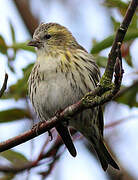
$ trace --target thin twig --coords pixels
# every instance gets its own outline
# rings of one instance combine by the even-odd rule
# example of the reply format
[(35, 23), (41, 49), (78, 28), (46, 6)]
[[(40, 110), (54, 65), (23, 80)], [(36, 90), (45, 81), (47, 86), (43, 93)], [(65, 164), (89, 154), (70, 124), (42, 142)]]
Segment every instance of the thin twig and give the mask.
[[(0, 171), (5, 172), (11, 173), (11, 172), (15, 173), (19, 173), (23, 171), (28, 170), (32, 168), (36, 168), (34, 167), (41, 165), (40, 162), (40, 160), (47, 158), (52, 157), (56, 157), (56, 155), (63, 143), (61, 139), (62, 138), (58, 138), (60, 137), (58, 136), (55, 142), (46, 153), (43, 154), (42, 152), (44, 152), (44, 149), (47, 143), (47, 140), (44, 144), (39, 156), (37, 160), (31, 162), (26, 163), (28, 164), (22, 165), (20, 167), (10, 166), (4, 166), (0, 165)], [(111, 128), (123, 122), (126, 122), (126, 120), (134, 118), (138, 118), (137, 117), (136, 115), (132, 116), (129, 116), (121, 119), (109, 124), (105, 125), (105, 128)], [(52, 170), (51, 167), (51, 165), (53, 169), (52, 163), (53, 165), (55, 162), (55, 158), (54, 158), (50, 164), (46, 174), (45, 175), (49, 172), (49, 169)], [(77, 132), (73, 129), (71, 129), (71, 133), (72, 135), (76, 133)], [(78, 139), (77, 135), (75, 138), (75, 140)], [(80, 137), (79, 137), (79, 139), (83, 137), (82, 136)], [(39, 160), (39, 164), (38, 162)], [(58, 157), (59, 159), (59, 156)], [(37, 161), (37, 164), (36, 162)]]
[[(53, 159), (51, 163), (50, 164), (55, 160), (54, 159), (56, 158), (53, 158), (59, 156), (58, 159), (60, 156), (62, 154), (58, 154), (57, 156), (57, 153), (62, 145), (63, 145), (63, 141), (62, 140), (58, 135), (57, 138), (53, 145), (50, 148), (47, 152), (43, 153), (41, 152), (44, 152), (45, 144), (46, 146), (47, 142), (45, 142), (39, 155), (37, 159), (38, 160), (31, 161), (27, 163), (17, 167), (18, 166), (6, 166), (0, 165), (0, 171), (4, 172), (15, 173), (19, 173), (26, 170), (31, 170), (29, 169), (33, 168), (37, 166), (40, 166), (42, 163), (40, 163), (40, 160), (47, 158), (51, 158)], [(72, 131), (70, 131), (73, 136), (76, 132), (76, 130), (72, 129), (70, 130)], [(49, 164), (49, 169), (50, 167), (50, 166)], [(44, 163), (46, 162), (42, 162)]]
[(126, 117), (118, 120), (109, 124), (105, 125), (104, 128), (111, 128), (118, 125), (123, 122), (125, 122), (133, 118), (138, 118), (138, 114), (136, 117), (136, 115), (132, 115), (127, 117)]
[(29, 1), (27, 0), (19, 0), (21, 1), (17, 0), (13, 0), (13, 1), (16, 6), (17, 10), (18, 10), (21, 17), (24, 22), (25, 25), (31, 36), (33, 35), (34, 31), (38, 25), (39, 24), (39, 20), (32, 14), (29, 4)]
[(116, 61), (117, 54), (116, 50), (118, 43), (121, 43), (121, 45), (123, 41), (129, 25), (135, 12), (138, 5), (138, 0), (132, 0), (130, 3), (124, 18), (122, 23), (121, 23), (120, 27), (117, 32), (112, 46), (111, 50), (109, 54), (107, 65), (103, 76), (101, 80), (103, 85), (104, 85), (105, 81), (103, 78), (104, 76), (108, 77), (108, 84), (111, 84), (112, 79), (114, 70), (114, 66)]
[(2, 87), (0, 91), (0, 96), (1, 98), (3, 94), (7, 87), (8, 75), (9, 74), (5, 73), (5, 77)]

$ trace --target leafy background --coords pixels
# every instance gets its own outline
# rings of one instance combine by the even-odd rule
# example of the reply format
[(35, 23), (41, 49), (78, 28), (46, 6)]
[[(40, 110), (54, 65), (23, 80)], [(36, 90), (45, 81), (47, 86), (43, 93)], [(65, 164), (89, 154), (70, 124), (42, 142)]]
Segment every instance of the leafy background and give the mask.
[[(0, 133), (1, 140), (5, 140), (21, 133), (31, 128), (33, 124), (37, 122), (37, 118), (33, 110), (27, 95), (27, 80), (36, 57), (34, 49), (26, 45), (27, 41), (31, 38), (33, 32), (39, 22), (57, 22), (68, 27), (76, 38), (87, 50), (93, 54), (97, 63), (101, 69), (102, 74), (107, 62), (107, 57), (115, 35), (115, 33), (121, 22), (128, 6), (128, 1), (114, 0), (86, 0), (85, 2), (77, 0), (43, 0), (38, 1), (30, 0), (10, 0), (0, 0), (0, 10), (1, 14), (0, 19), (1, 24), (0, 31), (0, 62), (1, 66), (0, 83), (2, 85), (5, 71), (8, 73), (9, 77), (7, 90), (2, 97), (0, 101)], [(28, 163), (37, 159), (42, 149), (45, 153), (54, 143), (54, 141), (50, 142), (47, 133), (26, 143), (7, 151), (0, 153), (0, 180), (20, 179), (19, 178), (32, 180), (47, 179), (51, 180), (54, 179), (73, 179), (71, 180), (80, 179), (93, 180), (100, 179), (104, 180), (111, 179), (118, 179), (121, 177), (125, 180), (133, 180), (138, 179), (137, 163), (138, 155), (138, 145), (137, 141), (138, 135), (137, 131), (138, 123), (138, 94), (138, 64), (137, 60), (138, 54), (138, 15), (136, 11), (122, 47), (123, 65), (125, 71), (121, 91), (115, 99), (104, 106), (105, 130), (105, 140), (111, 152), (113, 153), (121, 168), (121, 172), (117, 172), (110, 168), (106, 173), (103, 172), (93, 152), (91, 147), (85, 139), (78, 134), (75, 140), (75, 144), (78, 151), (78, 155), (75, 159), (70, 156), (63, 146), (59, 149), (60, 159), (53, 164), (52, 171), (48, 172), (52, 160), (48, 158), (43, 159), (40, 166), (18, 173), (7, 173), (2, 168), (23, 166)], [(53, 132), (56, 140), (56, 132)]]

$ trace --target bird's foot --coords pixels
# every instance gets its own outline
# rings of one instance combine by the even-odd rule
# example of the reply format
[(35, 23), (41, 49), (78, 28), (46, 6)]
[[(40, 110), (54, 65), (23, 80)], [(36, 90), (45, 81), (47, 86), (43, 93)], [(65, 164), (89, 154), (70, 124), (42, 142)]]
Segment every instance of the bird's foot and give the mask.
[(67, 119), (65, 119), (64, 124), (65, 126), (69, 126), (69, 120)]
[[(64, 110), (61, 109), (57, 111), (56, 110), (55, 116), (60, 119), (60, 113)], [(64, 125), (67, 126), (69, 125), (69, 120), (67, 119), (64, 120)]]
[(50, 141), (54, 140), (53, 139), (53, 138), (52, 134), (50, 130), (48, 130), (48, 133), (50, 137)]
[(62, 111), (62, 109), (60, 109), (55, 112), (55, 116), (58, 118), (60, 118), (60, 114)]
[(39, 134), (38, 131), (40, 125), (46, 121), (41, 121), (36, 124), (32, 126), (32, 130), (35, 130), (37, 135)]
[[(35, 130), (37, 135), (38, 135), (38, 130), (40, 125), (46, 121), (41, 121), (37, 123), (38, 124), (33, 125), (32, 130)], [(54, 140), (53, 139), (53, 138), (52, 134), (50, 130), (48, 130), (48, 133), (50, 137), (50, 141)]]

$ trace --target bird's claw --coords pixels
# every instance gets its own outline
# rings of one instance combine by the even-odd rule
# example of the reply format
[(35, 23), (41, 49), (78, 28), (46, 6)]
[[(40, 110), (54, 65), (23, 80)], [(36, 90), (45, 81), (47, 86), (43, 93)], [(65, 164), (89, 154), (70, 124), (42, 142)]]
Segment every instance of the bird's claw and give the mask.
[(46, 121), (41, 121), (37, 123), (38, 124), (33, 125), (31, 129), (36, 131), (37, 136), (38, 134), (38, 130), (40, 125), (44, 122)]
[[(57, 111), (56, 110), (55, 116), (60, 119), (60, 113), (64, 110), (61, 109)], [(64, 124), (66, 126), (70, 125), (69, 124), (69, 120), (67, 119), (65, 119)]]
[(56, 117), (59, 118), (60, 118), (60, 113), (62, 112), (61, 108), (60, 110), (57, 110), (55, 114)]
[(50, 130), (48, 130), (48, 133), (50, 137), (50, 141), (54, 140), (53, 139), (53, 138), (52, 134)]

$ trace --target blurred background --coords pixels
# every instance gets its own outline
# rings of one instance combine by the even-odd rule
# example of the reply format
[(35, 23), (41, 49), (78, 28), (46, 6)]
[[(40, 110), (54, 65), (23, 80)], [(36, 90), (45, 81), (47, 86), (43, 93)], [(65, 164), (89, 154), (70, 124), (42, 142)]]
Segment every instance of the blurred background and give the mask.
[[(33, 32), (40, 22), (57, 22), (67, 27), (73, 34), (79, 43), (94, 56), (97, 63), (101, 69), (101, 74), (103, 73), (107, 62), (107, 58), (114, 38), (114, 35), (122, 20), (128, 6), (129, 0), (87, 0), (83, 1), (79, 0), (41, 0), (37, 1), (33, 0), (0, 0), (0, 88), (4, 80), (5, 72), (7, 72), (9, 77), (8, 82), (8, 86), (6, 91), (0, 100), (0, 142), (20, 134), (31, 128), (38, 120), (33, 110), (27, 95), (27, 80), (36, 58), (34, 49), (26, 45), (28, 40), (31, 39)], [(117, 171), (111, 168), (106, 172), (103, 171), (91, 146), (79, 133), (72, 132), (74, 141), (78, 154), (75, 159), (71, 157), (62, 144), (60, 138), (53, 129), (53, 136), (54, 140), (50, 141), (47, 133), (18, 146), (10, 150), (0, 153), (0, 180), (16, 180), (20, 179), (25, 180), (78, 180), (134, 180), (138, 179), (138, 117), (138, 57), (138, 14), (136, 12), (131, 23), (121, 50), (122, 50), (124, 74), (122, 86), (120, 91), (114, 100), (108, 103), (103, 107), (104, 111), (105, 128), (104, 135), (107, 146), (120, 166), (121, 171)]]

